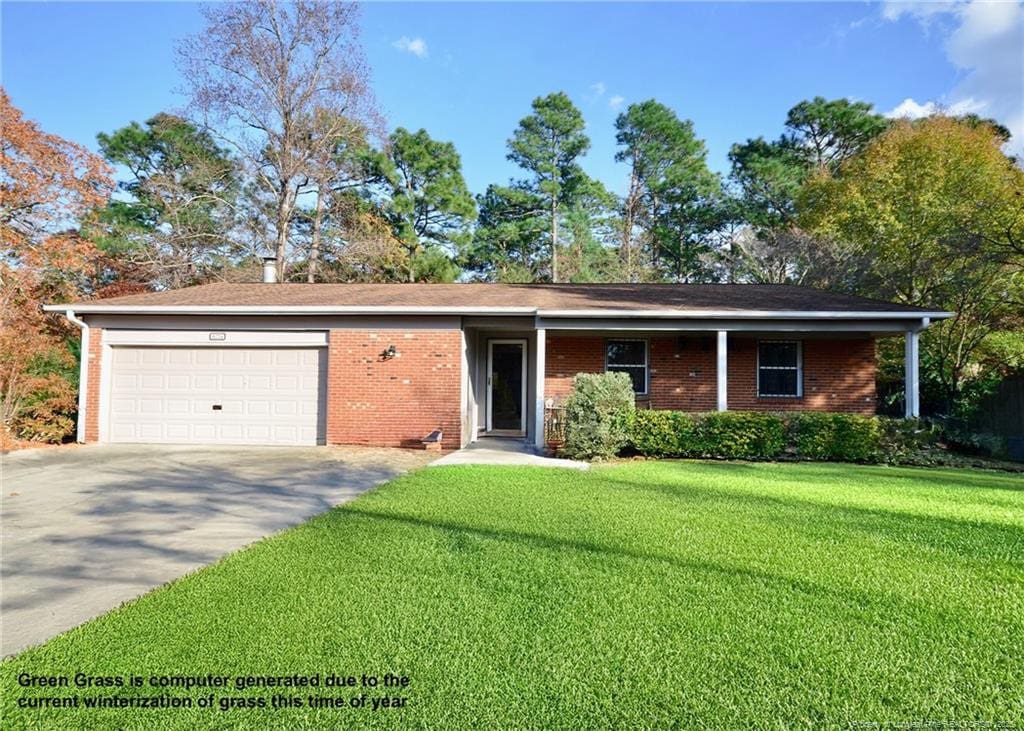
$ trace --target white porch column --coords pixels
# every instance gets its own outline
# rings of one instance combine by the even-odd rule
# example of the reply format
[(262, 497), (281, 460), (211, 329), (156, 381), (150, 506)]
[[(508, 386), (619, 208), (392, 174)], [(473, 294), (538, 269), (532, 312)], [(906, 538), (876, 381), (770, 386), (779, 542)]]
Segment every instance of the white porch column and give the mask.
[(728, 332), (720, 329), (717, 334), (717, 362), (716, 366), (717, 384), (717, 411), (727, 411), (728, 406), (727, 383), (728, 379), (727, 360), (728, 362), (727, 354)]
[(919, 407), (919, 332), (912, 330), (907, 330), (905, 338), (905, 418), (916, 418), (920, 416)]
[(535, 445), (539, 451), (545, 449), (545, 431), (544, 427), (545, 407), (545, 381), (546, 359), (546, 329), (537, 328), (536, 333), (535, 356), (535, 382), (534, 386), (535, 400), (535, 410), (534, 431)]

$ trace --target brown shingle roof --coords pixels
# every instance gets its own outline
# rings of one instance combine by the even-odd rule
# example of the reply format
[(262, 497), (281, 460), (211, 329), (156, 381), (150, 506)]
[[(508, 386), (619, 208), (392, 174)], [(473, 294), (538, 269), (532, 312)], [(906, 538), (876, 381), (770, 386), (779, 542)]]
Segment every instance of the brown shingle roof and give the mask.
[(924, 313), (921, 309), (887, 302), (797, 286), (781, 285), (698, 284), (694, 285), (653, 284), (535, 284), (299, 284), (216, 283), (168, 291), (148, 293), (77, 303), (85, 308), (186, 307), (319, 307), (444, 308), (449, 311), (456, 309), (519, 308), (544, 311), (567, 310), (664, 310), (694, 312), (721, 311), (865, 312)]

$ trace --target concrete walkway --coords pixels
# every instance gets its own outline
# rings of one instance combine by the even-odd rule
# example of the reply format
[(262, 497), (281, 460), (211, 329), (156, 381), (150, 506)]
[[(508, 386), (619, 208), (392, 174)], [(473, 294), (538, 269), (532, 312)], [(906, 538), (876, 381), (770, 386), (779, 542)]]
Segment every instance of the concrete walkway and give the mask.
[(551, 458), (538, 455), (533, 448), (522, 439), (515, 438), (483, 437), (469, 445), (432, 462), (430, 466), (469, 465), (497, 465), (551, 467), (585, 470), (589, 469), (589, 463), (565, 459)]
[(303, 448), (104, 445), (31, 450), (0, 456), (0, 527), (0, 656), (19, 652), (277, 531), (299, 523), (404, 472), (423, 465), (432, 455), (420, 450), (318, 447)]

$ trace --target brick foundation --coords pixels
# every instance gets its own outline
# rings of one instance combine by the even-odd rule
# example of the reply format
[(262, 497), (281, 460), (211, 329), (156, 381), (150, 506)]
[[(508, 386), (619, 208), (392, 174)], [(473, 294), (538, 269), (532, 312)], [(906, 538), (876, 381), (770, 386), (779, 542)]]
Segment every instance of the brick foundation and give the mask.
[[(875, 342), (872, 338), (809, 339), (803, 340), (803, 398), (758, 398), (756, 391), (757, 338), (733, 337), (728, 340), (728, 407), (733, 411), (784, 411), (807, 410), (848, 412), (869, 415), (875, 413)], [(668, 409), (697, 412), (715, 410), (717, 401), (716, 370), (717, 357), (716, 338), (712, 335), (695, 334), (649, 338), (649, 395), (638, 399), (638, 404), (656, 409)], [(569, 394), (575, 374), (581, 372), (595, 373), (603, 371), (606, 337), (548, 336), (545, 381), (545, 396), (559, 401)]]
[[(329, 335), (326, 438), (328, 443), (422, 448), (421, 439), (436, 429), (443, 430), (443, 449), (459, 448), (461, 441), (461, 332), (456, 330), (371, 331), (365, 330), (332, 330)], [(381, 354), (393, 343), (397, 352), (395, 357), (385, 359)]]

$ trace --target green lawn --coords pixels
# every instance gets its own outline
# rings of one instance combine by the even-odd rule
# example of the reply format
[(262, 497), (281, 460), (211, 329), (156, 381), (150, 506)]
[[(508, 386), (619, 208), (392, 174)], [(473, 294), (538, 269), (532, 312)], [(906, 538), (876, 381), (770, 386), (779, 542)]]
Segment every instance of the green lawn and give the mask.
[[(853, 727), (860, 722), (1024, 723), (1024, 478), (1004, 474), (841, 465), (639, 462), (578, 472), (529, 468), (451, 467), (420, 471), (117, 610), (0, 666), (5, 729), (39, 725), (78, 727), (305, 727), (367, 725), (444, 728)], [(17, 710), (16, 698), (67, 695), (75, 689), (19, 689), (17, 674), (70, 674), (78, 671), (93, 675), (222, 674), (403, 674), (411, 684), (403, 691), (319, 688), (317, 696), (407, 696), (406, 708), (308, 710)], [(159, 692), (146, 687), (93, 690), (93, 695), (152, 696)], [(219, 698), (269, 696), (268, 690), (227, 691)]]

